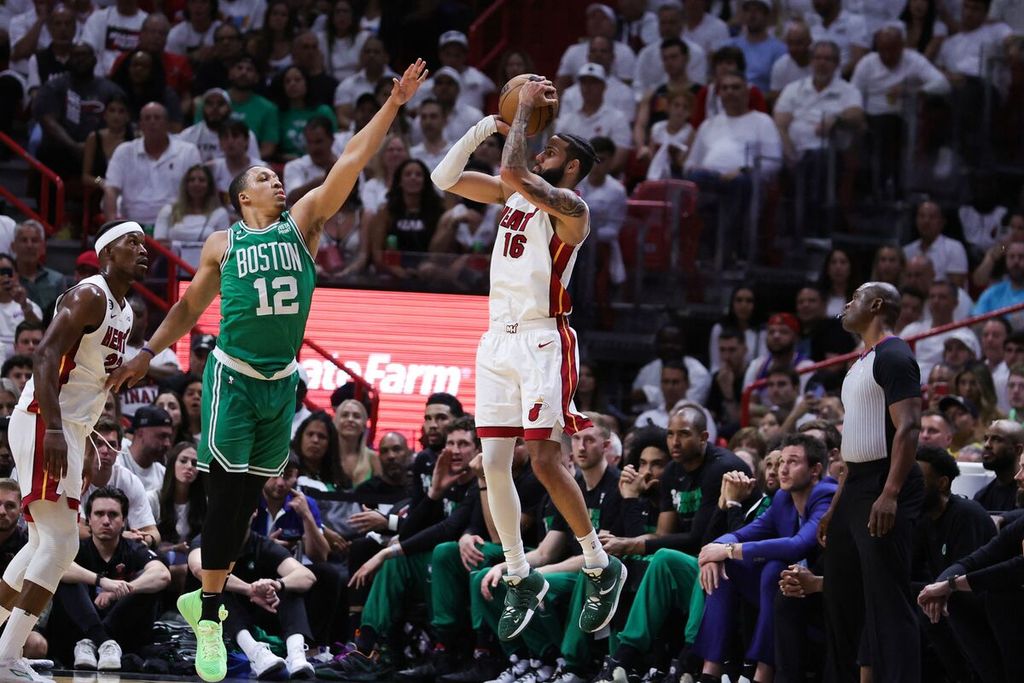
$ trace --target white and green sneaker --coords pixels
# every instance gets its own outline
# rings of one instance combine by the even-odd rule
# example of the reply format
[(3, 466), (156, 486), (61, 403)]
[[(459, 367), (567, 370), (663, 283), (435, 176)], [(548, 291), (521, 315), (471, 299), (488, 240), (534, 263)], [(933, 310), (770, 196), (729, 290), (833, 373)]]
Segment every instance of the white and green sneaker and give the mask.
[(585, 600), (579, 619), (579, 628), (586, 633), (594, 633), (608, 625), (615, 613), (627, 576), (627, 570), (620, 560), (615, 557), (609, 557), (609, 564), (603, 568), (582, 568), (585, 580)]
[(528, 625), (550, 587), (544, 576), (535, 571), (531, 570), (527, 577), (507, 575), (502, 578), (507, 587), (504, 609), (499, 620), (498, 629), (499, 638), (503, 641), (509, 641), (518, 636)]

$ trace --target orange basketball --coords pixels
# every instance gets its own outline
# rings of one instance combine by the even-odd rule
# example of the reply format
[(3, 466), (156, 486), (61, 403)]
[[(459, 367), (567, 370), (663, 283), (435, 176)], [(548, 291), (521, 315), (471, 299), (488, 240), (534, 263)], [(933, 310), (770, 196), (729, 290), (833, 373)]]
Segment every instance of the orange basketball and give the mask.
[[(519, 92), (522, 85), (528, 81), (541, 81), (546, 80), (544, 77), (532, 74), (522, 74), (509, 80), (502, 89), (499, 98), (499, 114), (502, 120), (510, 124), (514, 120), (519, 102)], [(534, 108), (527, 124), (526, 135), (531, 136), (545, 129), (555, 117), (557, 107), (552, 106)]]

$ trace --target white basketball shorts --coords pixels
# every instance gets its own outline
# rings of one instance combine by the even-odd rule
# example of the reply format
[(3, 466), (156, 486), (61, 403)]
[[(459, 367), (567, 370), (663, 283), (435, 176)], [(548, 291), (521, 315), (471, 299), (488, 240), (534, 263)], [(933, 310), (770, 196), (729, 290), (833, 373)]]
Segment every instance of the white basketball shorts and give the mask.
[(64, 478), (53, 478), (46, 472), (43, 451), (43, 444), (46, 428), (42, 415), (15, 409), (11, 416), (8, 432), (9, 442), (17, 471), (22, 495), (22, 506), (27, 520), (32, 521), (29, 512), (29, 504), (37, 500), (58, 501), (62, 494), (66, 494), (67, 503), (71, 509), (78, 510), (83, 486), (83, 470), (85, 443), (91, 428), (71, 422), (64, 422), (62, 427), (67, 445), (67, 472)]
[(494, 437), (523, 437), (527, 440), (559, 440), (562, 432), (571, 434), (591, 426), (590, 420), (576, 411), (572, 400), (578, 381), (579, 354), (576, 336), (565, 317), (506, 323), (492, 323), (490, 328), (482, 337), (477, 351), (476, 402), (477, 435), (481, 438)]

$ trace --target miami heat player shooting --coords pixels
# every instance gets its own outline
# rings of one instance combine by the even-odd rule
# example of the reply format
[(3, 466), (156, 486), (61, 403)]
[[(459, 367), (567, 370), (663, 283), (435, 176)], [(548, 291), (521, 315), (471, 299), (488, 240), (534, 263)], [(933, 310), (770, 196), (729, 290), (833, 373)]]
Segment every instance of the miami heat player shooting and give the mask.
[[(477, 354), (477, 431), (482, 440), (489, 507), (504, 550), (508, 568), (505, 607), (499, 622), (499, 637), (508, 641), (523, 632), (548, 589), (547, 581), (527, 564), (520, 529), (520, 505), (510, 472), (516, 436), (527, 440), (534, 471), (583, 548), (586, 598), (578, 623), (585, 633), (600, 630), (612, 619), (627, 573), (620, 561), (603, 552), (578, 485), (561, 464), (560, 437), (592, 426), (586, 418), (576, 412), (572, 401), (578, 374), (578, 348), (575, 335), (567, 320), (572, 304), (566, 290), (580, 245), (589, 233), (589, 208), (573, 189), (589, 172), (596, 158), (587, 140), (557, 132), (527, 168), (526, 127), (534, 108), (555, 105), (555, 90), (549, 80), (525, 82), (519, 93), (519, 105), (510, 127), (495, 117), (484, 118), (456, 143), (431, 175), (436, 186), (475, 201), (505, 204), (491, 258), (489, 307), (490, 327), (481, 340)], [(463, 170), (470, 155), (483, 140), (499, 130), (507, 133), (500, 178)]]
[(109, 373), (122, 365), (126, 341), (132, 326), (133, 313), (125, 298), (132, 282), (145, 276), (149, 265), (142, 228), (135, 222), (116, 221), (102, 226), (94, 245), (100, 261), (100, 274), (86, 278), (63, 294), (56, 302), (53, 320), (35, 352), (34, 371), (10, 419), (9, 440), (21, 484), (22, 502), (29, 528), (29, 541), (9, 563), (0, 586), (0, 618), (11, 617), (0, 639), (0, 680), (50, 680), (37, 675), (21, 657), (26, 639), (78, 551), (77, 511), (83, 486), (83, 463), (86, 440), (103, 410), (106, 394), (103, 387)]

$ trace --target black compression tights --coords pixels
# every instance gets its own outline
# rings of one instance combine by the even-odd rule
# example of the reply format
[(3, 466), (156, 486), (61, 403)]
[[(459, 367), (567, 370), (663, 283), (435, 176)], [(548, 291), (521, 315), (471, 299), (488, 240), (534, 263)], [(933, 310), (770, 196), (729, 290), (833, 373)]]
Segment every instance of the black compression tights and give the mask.
[(238, 557), (253, 513), (256, 508), (267, 477), (250, 474), (228, 473), (215, 459), (211, 464), (206, 483), (206, 490), (208, 498), (207, 513), (202, 532), (202, 569), (207, 570), (226, 570)]

